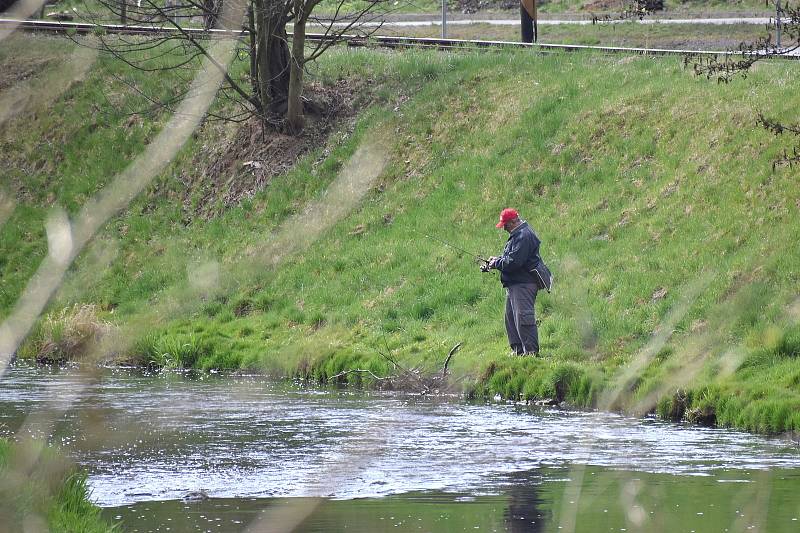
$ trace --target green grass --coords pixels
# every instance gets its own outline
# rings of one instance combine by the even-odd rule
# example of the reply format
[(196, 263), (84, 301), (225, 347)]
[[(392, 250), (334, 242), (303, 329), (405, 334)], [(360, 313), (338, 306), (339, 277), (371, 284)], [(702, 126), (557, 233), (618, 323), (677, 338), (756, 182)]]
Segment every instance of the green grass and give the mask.
[[(91, 503), (86, 474), (67, 465), (55, 451), (48, 449), (41, 450), (40, 457), (30, 457), (38, 448), (27, 442), (25, 450), (4, 440), (0, 440), (0, 473), (1, 487), (0, 518), (7, 531), (20, 531), (33, 525), (51, 531), (78, 533), (106, 532), (116, 530), (101, 517), (100, 508)], [(35, 458), (33, 465), (27, 463)]]
[[(539, 43), (602, 46), (637, 47), (649, 48), (705, 50), (721, 50), (736, 49), (743, 42), (754, 42), (768, 33), (762, 25), (744, 24), (727, 25), (677, 24), (651, 24), (645, 25), (631, 22), (617, 24), (577, 25), (543, 25), (539, 27)], [(450, 25), (447, 30), (447, 38), (473, 40), (494, 40), (516, 42), (520, 40), (520, 26), (504, 26), (485, 24), (473, 24), (471, 25)], [(437, 38), (441, 36), (441, 26), (402, 28), (385, 26), (378, 31), (382, 35), (394, 35), (414, 37), (432, 37)]]
[[(799, 81), (793, 63), (762, 63), (748, 79), (721, 86), (693, 77), (677, 59), (569, 54), (537, 55), (516, 51), (451, 54), (335, 49), (316, 66), (311, 79), (325, 85), (341, 78), (369, 81), (362, 114), (352, 133), (339, 132), (252, 198), (210, 220), (193, 219), (180, 205), (182, 172), (198, 172), (198, 153), (225, 136), (215, 127), (204, 126), (166, 173), (109, 225), (77, 262), (52, 306), (57, 310), (77, 302), (94, 303), (131, 338), (123, 355), (144, 365), (246, 370), (325, 381), (347, 369), (369, 370), (380, 377), (394, 371), (386, 356), (427, 373), (438, 372), (450, 347), (463, 342), (450, 367), (468, 396), (564, 400), (577, 405), (678, 414), (689, 419), (770, 432), (797, 429), (800, 363), (797, 357), (795, 294), (800, 257), (786, 246), (800, 238), (796, 218), (800, 192), (791, 169), (770, 170), (783, 145), (755, 127), (753, 109), (780, 116), (797, 108), (799, 97), (786, 89)], [(45, 251), (41, 227), (49, 194), (72, 211), (152, 136), (140, 132), (127, 143), (114, 142), (122, 121), (95, 93), (110, 82), (104, 69), (122, 68), (101, 59), (86, 82), (71, 89), (53, 104), (58, 120), (45, 131), (37, 121), (7, 127), (21, 147), (46, 135), (61, 135), (63, 164), (52, 152), (29, 150), (17, 156), (31, 168), (56, 169), (34, 172), (35, 194), (22, 195), (10, 222), (0, 228), (0, 249)], [(503, 294), (496, 278), (480, 273), (470, 259), (414, 232), (429, 233), (484, 255), (499, 252), (506, 237), (492, 225), (501, 207), (518, 207), (543, 240), (542, 255), (556, 275), (556, 291), (538, 296), (542, 359), (509, 359), (502, 324)], [(324, 208), (325, 190), (360, 144), (378, 135), (388, 138), (389, 164), (356, 209), (309, 244), (282, 239), (278, 263), (254, 260), (254, 250), (303, 227), (285, 228), (286, 220), (313, 202)], [(36, 264), (31, 252), (4, 259), (0, 313), (7, 313)], [(93, 103), (101, 109), (92, 137), (81, 140), (81, 113)], [(199, 294), (190, 281), (218, 268), (221, 281), (215, 290)], [(377, 386), (361, 373), (338, 377), (337, 381)], [(137, 95), (120, 89), (117, 97), (123, 104)], [(157, 131), (158, 122), (143, 121), (142, 130)], [(674, 406), (676, 389), (684, 391), (683, 403)], [(153, 88), (169, 90), (168, 79)]]

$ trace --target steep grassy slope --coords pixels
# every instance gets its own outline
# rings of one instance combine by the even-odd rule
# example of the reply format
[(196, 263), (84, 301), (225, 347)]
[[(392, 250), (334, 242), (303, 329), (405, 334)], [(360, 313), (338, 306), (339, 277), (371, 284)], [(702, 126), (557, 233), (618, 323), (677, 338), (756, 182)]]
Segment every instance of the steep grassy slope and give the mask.
[[(800, 232), (796, 220), (800, 195), (793, 170), (770, 166), (781, 147), (754, 126), (754, 109), (777, 115), (796, 109), (799, 97), (787, 89), (798, 82), (798, 70), (790, 63), (763, 64), (749, 79), (721, 87), (692, 77), (676, 59), (587, 55), (533, 55), (511, 51), (456, 55), (336, 50), (324, 59), (314, 76), (325, 85), (341, 78), (368, 80), (373, 104), (350, 133), (332, 136), (326, 148), (309, 155), (251, 199), (211, 220), (190, 219), (174, 199), (182, 194), (181, 172), (195, 172), (193, 154), (209, 141), (205, 129), (171, 170), (124, 214), (110, 223), (96, 245), (83, 256), (54, 306), (56, 311), (74, 302), (97, 303), (105, 318), (126, 326), (128, 358), (160, 365), (224, 369), (244, 368), (324, 380), (350, 369), (368, 370), (380, 377), (396, 372), (389, 359), (434, 373), (453, 344), (464, 343), (450, 366), (471, 395), (553, 399), (645, 413), (658, 405), (662, 415), (773, 432), (800, 427), (800, 372), (796, 290), (800, 257), (792, 245)], [(543, 239), (543, 256), (557, 275), (556, 291), (538, 297), (542, 359), (508, 358), (502, 326), (503, 294), (496, 278), (480, 273), (472, 261), (422, 234), (429, 234), (486, 255), (500, 250), (505, 236), (492, 224), (505, 205), (518, 207)], [(356, 208), (338, 224), (316, 228), (307, 205), (326, 211), (325, 187), (348, 177), (347, 161), (358, 146), (379, 137), (389, 163)], [(30, 209), (38, 214), (1, 228), (2, 247), (9, 250), (25, 240), (42, 250), (40, 203), (23, 198), (13, 216)], [(24, 280), (31, 267), (21, 256), (6, 261), (4, 279)], [(32, 335), (24, 353), (35, 353), (47, 337), (44, 327)], [(197, 295), (197, 277), (214, 278), (216, 289)], [(20, 282), (4, 285), (6, 310), (20, 290)], [(343, 375), (336, 380), (374, 381), (367, 373)], [(71, 178), (67, 172), (49, 177), (52, 189)], [(101, 125), (97, 135), (116, 133), (117, 125)], [(93, 152), (80, 150), (88, 165)]]

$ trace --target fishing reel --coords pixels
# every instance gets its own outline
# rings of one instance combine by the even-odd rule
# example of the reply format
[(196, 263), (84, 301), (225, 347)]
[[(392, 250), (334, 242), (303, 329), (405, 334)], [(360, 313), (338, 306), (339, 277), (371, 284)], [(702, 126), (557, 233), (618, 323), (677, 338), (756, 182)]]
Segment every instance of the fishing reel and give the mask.
[(486, 273), (490, 272), (491, 269), (488, 261), (483, 261), (480, 266), (480, 270), (481, 272)]

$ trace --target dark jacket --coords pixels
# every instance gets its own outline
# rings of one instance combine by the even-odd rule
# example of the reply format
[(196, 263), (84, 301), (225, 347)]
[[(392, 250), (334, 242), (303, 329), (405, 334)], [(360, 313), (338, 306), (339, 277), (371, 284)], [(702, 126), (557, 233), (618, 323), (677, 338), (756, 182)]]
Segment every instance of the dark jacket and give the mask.
[(541, 260), (539, 254), (540, 240), (529, 226), (527, 222), (523, 221), (520, 226), (513, 230), (509, 236), (502, 255), (496, 261), (495, 266), (500, 272), (500, 280), (504, 287), (524, 283), (531, 283), (540, 284), (537, 277), (532, 271)]

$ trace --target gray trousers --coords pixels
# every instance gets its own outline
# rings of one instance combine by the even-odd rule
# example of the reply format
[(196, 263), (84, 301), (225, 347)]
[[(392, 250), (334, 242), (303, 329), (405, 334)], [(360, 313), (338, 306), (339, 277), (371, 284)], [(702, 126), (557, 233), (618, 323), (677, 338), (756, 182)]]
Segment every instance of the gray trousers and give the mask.
[(514, 284), (506, 288), (507, 294), (505, 313), (505, 324), (510, 346), (516, 354), (531, 353), (535, 354), (539, 352), (538, 333), (535, 318), (534, 306), (538, 288), (536, 284)]

